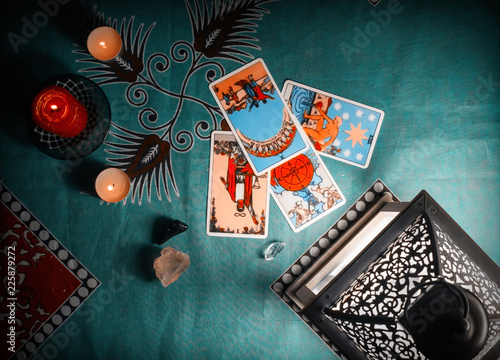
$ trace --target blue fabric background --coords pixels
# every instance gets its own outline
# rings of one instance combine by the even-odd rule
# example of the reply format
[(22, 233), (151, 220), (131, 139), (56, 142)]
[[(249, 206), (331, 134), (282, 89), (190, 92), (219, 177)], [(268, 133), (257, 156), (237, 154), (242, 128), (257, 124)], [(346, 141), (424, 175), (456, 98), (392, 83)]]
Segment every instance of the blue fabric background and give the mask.
[[(179, 197), (171, 188), (171, 202), (163, 192), (161, 201), (153, 191), (150, 200), (104, 205), (94, 195), (81, 193), (92, 189), (94, 179), (110, 162), (106, 144), (82, 161), (65, 162), (48, 157), (32, 144), (23, 125), (34, 90), (47, 78), (64, 73), (81, 73), (87, 67), (69, 35), (68, 26), (78, 24), (77, 0), (58, 5), (59, 9), (32, 37), (14, 47), (7, 34), (22, 35), (23, 17), (30, 19), (43, 8), (35, 1), (17, 2), (2, 12), (2, 109), (0, 143), (0, 179), (103, 284), (39, 351), (38, 359), (336, 359), (335, 355), (269, 289), (270, 284), (303, 252), (379, 177), (402, 201), (410, 201), (422, 188), (428, 191), (496, 263), (500, 264), (499, 182), (500, 86), (500, 10), (496, 1), (381, 1), (375, 8), (368, 0), (346, 1), (278, 1), (261, 5), (270, 12), (257, 21), (254, 36), (260, 49), (245, 49), (254, 57), (263, 58), (279, 87), (288, 78), (384, 110), (386, 114), (369, 168), (364, 170), (327, 158), (322, 158), (346, 197), (346, 205), (299, 233), (293, 233), (275, 203), (271, 199), (269, 237), (264, 240), (207, 237), (205, 231), (209, 152), (209, 141), (195, 137), (191, 151), (171, 153)], [(87, 1), (87, 9), (94, 7), (106, 18), (129, 20), (134, 15), (134, 32), (142, 22), (146, 27), (156, 22), (145, 49), (145, 58), (156, 52), (168, 53), (175, 40), (194, 40), (185, 1)], [(165, 244), (190, 255), (191, 265), (179, 280), (164, 290), (151, 268), (162, 247), (154, 244), (167, 220), (176, 218), (188, 224), (190, 229)], [(127, 83), (102, 85), (111, 105), (113, 122), (131, 130), (144, 132), (137, 121), (140, 108), (129, 105), (124, 95)], [(203, 108), (185, 103), (176, 127), (193, 132), (194, 124), (209, 117)], [(164, 87), (177, 91), (187, 69), (186, 63), (173, 63), (170, 70), (156, 76)], [(177, 105), (168, 96), (148, 88), (150, 105), (159, 110), (162, 122), (169, 118)], [(192, 76), (186, 91), (191, 95), (215, 105), (202, 72)], [(274, 261), (266, 262), (261, 255), (266, 245), (275, 239), (287, 243), (285, 248)], [(235, 61), (216, 59), (228, 73), (241, 65)]]

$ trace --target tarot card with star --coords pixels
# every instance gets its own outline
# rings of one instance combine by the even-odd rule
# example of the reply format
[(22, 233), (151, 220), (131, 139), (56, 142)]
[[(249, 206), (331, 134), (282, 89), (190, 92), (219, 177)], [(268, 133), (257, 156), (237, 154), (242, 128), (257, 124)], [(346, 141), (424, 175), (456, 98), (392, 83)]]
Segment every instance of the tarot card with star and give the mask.
[(309, 146), (306, 136), (297, 120), (292, 116), (264, 62), (260, 59), (256, 59), (233, 72), (210, 84), (210, 90), (242, 149), (247, 160), (256, 174), (261, 175), (289, 159), (307, 150)]
[(289, 80), (284, 84), (282, 93), (284, 98), (289, 104), (291, 110), (301, 125), (315, 150), (323, 155), (364, 169), (368, 167), (372, 156), (377, 138), (385, 115), (383, 111), (372, 107)]
[(293, 231), (298, 232), (335, 210), (345, 202), (345, 198), (321, 159), (311, 148), (305, 153), (297, 156), (280, 165), (271, 171), (271, 178), (270, 183), (272, 195)]
[(211, 137), (209, 181), (206, 231), (209, 236), (236, 237), (266, 238), (268, 234), (269, 190), (269, 174), (257, 175), (252, 170), (244, 156), (242, 150), (231, 131), (213, 131)]

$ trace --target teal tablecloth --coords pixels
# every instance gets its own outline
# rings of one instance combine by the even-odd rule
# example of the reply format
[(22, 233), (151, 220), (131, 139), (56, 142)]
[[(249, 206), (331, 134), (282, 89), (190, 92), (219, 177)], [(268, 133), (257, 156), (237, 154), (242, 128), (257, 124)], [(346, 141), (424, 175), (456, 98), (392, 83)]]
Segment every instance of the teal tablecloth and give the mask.
[[(382, 0), (376, 7), (367, 0), (318, 2), (304, 1), (244, 1), (261, 5), (240, 24), (252, 39), (240, 39), (246, 47), (220, 42), (216, 58), (200, 43), (193, 49), (194, 31), (220, 31), (219, 20), (209, 18), (226, 1), (162, 1), (86, 1), (84, 12), (79, 1), (45, 0), (16, 2), (2, 11), (2, 98), (0, 179), (103, 284), (38, 351), (37, 359), (330, 359), (337, 357), (269, 289), (270, 284), (337, 219), (378, 177), (402, 200), (409, 201), (423, 188), (428, 191), (498, 265), (500, 261), (499, 185), (500, 83), (500, 9), (497, 1), (406, 1)], [(265, 240), (208, 237), (205, 231), (209, 152), (208, 135), (220, 121), (206, 78), (216, 79), (256, 57), (263, 58), (279, 86), (288, 78), (384, 110), (386, 114), (369, 168), (365, 170), (324, 157), (324, 161), (347, 199), (346, 205), (297, 234), (293, 232), (271, 199), (269, 236)], [(24, 125), (34, 91), (49, 77), (65, 73), (81, 74), (98, 82), (107, 80), (90, 60), (80, 43), (92, 26), (108, 22), (122, 31), (145, 65), (136, 78), (100, 84), (110, 102), (113, 125), (111, 129), (115, 134), (135, 133), (139, 138), (155, 133), (163, 136), (172, 118), (171, 176), (160, 182), (158, 193), (154, 177), (149, 177), (125, 203), (103, 204), (90, 191), (97, 173), (121, 156), (108, 152), (114, 148), (106, 143), (81, 161), (52, 159), (36, 148), (29, 138)], [(180, 219), (190, 228), (165, 244), (190, 255), (191, 265), (179, 280), (164, 290), (151, 268), (162, 247), (154, 244), (168, 219)], [(275, 239), (287, 244), (276, 260), (267, 262), (260, 256), (265, 246)], [(155, 109), (158, 120), (149, 122), (147, 108)], [(190, 74), (192, 61), (207, 65)], [(230, 14), (225, 14), (225, 23), (242, 20)], [(109, 133), (107, 142), (124, 142)], [(179, 94), (185, 84), (183, 102), (171, 94)], [(155, 65), (169, 63), (168, 70)]]

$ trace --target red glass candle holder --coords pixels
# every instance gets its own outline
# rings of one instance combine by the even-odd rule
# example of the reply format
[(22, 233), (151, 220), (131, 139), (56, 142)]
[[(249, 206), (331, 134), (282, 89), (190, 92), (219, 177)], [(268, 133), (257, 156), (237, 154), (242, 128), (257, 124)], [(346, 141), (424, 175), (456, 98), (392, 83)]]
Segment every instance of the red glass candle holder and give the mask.
[(73, 137), (81, 133), (86, 126), (88, 117), (86, 109), (81, 102), (77, 100), (74, 96), (62, 87), (54, 85), (43, 89), (36, 95), (32, 105), (32, 116), (33, 122), (41, 128), (47, 131), (62, 137)]

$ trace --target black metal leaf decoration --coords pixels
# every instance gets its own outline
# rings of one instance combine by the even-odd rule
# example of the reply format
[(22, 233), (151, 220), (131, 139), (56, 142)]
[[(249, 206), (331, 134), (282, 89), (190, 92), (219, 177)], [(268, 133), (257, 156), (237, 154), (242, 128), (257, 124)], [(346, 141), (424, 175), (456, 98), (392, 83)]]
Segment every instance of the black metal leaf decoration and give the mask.
[(107, 159), (116, 166), (126, 172), (131, 179), (132, 185), (131, 198), (133, 203), (137, 199), (140, 205), (145, 188), (148, 200), (151, 201), (152, 183), (154, 181), (158, 198), (161, 199), (161, 189), (165, 192), (170, 201), (170, 194), (167, 182), (170, 177), (171, 184), (178, 197), (179, 195), (174, 176), (170, 153), (171, 147), (168, 141), (163, 140), (156, 134), (144, 134), (126, 129), (114, 123), (111, 124), (117, 131), (110, 131), (110, 134), (123, 142), (117, 143), (106, 140), (105, 143), (113, 148), (104, 151), (120, 157)]
[(132, 83), (136, 81), (138, 76), (142, 71), (144, 67), (144, 56), (146, 44), (153, 29), (156, 23), (151, 24), (143, 34), (144, 24), (140, 24), (135, 34), (133, 30), (134, 20), (133, 16), (127, 21), (124, 17), (119, 24), (117, 19), (105, 18), (103, 13), (98, 12), (96, 5), (91, 10), (90, 14), (86, 13), (86, 21), (85, 28), (86, 30), (85, 39), (92, 30), (101, 26), (108, 26), (113, 28), (119, 32), (123, 41), (123, 50), (121, 55), (114, 60), (106, 62), (101, 61), (94, 58), (90, 55), (86, 47), (86, 42), (82, 39), (77, 44), (80, 48), (72, 52), (86, 56), (86, 58), (77, 60), (77, 62), (89, 64), (93, 66), (79, 71), (81, 72), (95, 72), (97, 73), (88, 77), (95, 81), (100, 85), (104, 85), (110, 83), (125, 82)]
[[(250, 41), (258, 41), (255, 37), (243, 34), (246, 33), (255, 32), (255, 20), (261, 20), (264, 14), (270, 12), (260, 5), (277, 0), (241, 0), (237, 1), (225, 0), (218, 1), (214, 0), (211, 1), (211, 10), (209, 11), (208, 0), (195, 0), (193, 9), (187, 0), (185, 0), (188, 10), (194, 36), (194, 40), (193, 44), (196, 51), (201, 53), (208, 58), (224, 58), (243, 63), (244, 62), (239, 56), (252, 58), (252, 56), (237, 47), (244, 47), (258, 49), (260, 48)], [(202, 8), (199, 6), (202, 1)]]

